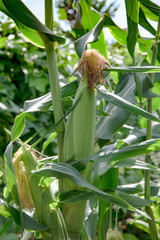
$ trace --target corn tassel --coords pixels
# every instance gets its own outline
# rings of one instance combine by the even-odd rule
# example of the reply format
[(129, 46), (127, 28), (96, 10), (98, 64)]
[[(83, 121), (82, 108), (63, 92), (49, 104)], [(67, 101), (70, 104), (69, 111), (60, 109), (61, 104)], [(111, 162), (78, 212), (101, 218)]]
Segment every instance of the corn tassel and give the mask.
[[(25, 202), (25, 206), (29, 208), (35, 208), (38, 217), (40, 222), (48, 226), (49, 230), (46, 232), (42, 232), (43, 239), (54, 240), (52, 239), (59, 240), (64, 239), (68, 239), (68, 236), (63, 218), (60, 209), (50, 209), (50, 203), (54, 201), (55, 200), (51, 194), (50, 189), (48, 188), (44, 188), (40, 186), (39, 185), (41, 177), (32, 173), (31, 171), (37, 168), (37, 162), (34, 157), (34, 156), (29, 149), (28, 149), (24, 146), (22, 146), (17, 152), (13, 160), (14, 165), (16, 174), (16, 177), (18, 173), (18, 171), (23, 172), (18, 167), (23, 166), (25, 174), (25, 178), (27, 185), (25, 184), (26, 185), (21, 184), (21, 188), (19, 188), (20, 195), (20, 199), (23, 200), (24, 198), (25, 197), (21, 195), (26, 191), (29, 192), (30, 196), (32, 200), (32, 205), (30, 205)], [(18, 177), (17, 178), (18, 182), (23, 179), (25, 179), (21, 175), (21, 179)], [(28, 188), (25, 187), (28, 186)], [(19, 187), (19, 183), (18, 184)]]
[[(94, 151), (95, 127), (96, 116), (95, 93), (94, 86), (97, 81), (104, 82), (102, 75), (102, 71), (106, 65), (106, 61), (104, 57), (95, 50), (86, 50), (83, 55), (76, 70), (81, 70), (82, 78), (74, 100), (75, 102), (79, 97), (80, 99), (78, 103), (67, 119), (66, 128), (64, 139), (64, 145), (63, 158), (65, 162), (73, 160), (80, 160), (87, 157), (93, 155)], [(80, 232), (82, 228), (84, 217), (86, 205), (86, 201), (78, 203), (70, 204), (65, 204), (63, 208), (67, 226), (70, 233), (71, 239), (80, 239)], [(65, 192), (77, 189), (77, 186), (70, 181), (65, 179), (60, 181), (60, 188), (61, 192)], [(83, 174), (89, 182), (90, 180), (93, 167), (90, 163), (88, 163)]]

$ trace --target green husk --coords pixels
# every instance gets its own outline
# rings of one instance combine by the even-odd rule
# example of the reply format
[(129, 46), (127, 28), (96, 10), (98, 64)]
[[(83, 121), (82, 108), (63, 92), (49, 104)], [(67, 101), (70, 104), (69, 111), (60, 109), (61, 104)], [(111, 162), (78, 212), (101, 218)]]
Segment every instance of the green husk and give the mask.
[[(35, 170), (38, 164), (37, 163), (34, 153), (29, 150), (31, 149), (26, 148), (26, 146), (22, 145), (16, 153), (13, 161), (16, 168), (22, 166), (25, 173), (25, 178), (27, 182), (27, 187), (29, 188), (26, 188), (26, 183), (24, 186), (22, 182), (21, 183), (21, 188), (25, 189), (30, 192), (30, 198), (31, 196), (33, 203), (31, 208), (35, 207), (36, 213), (40, 222), (47, 226), (48, 226), (48, 232), (43, 232), (42, 235), (45, 235), (44, 239), (51, 239), (61, 240), (62, 239), (68, 239), (68, 235), (66, 229), (62, 214), (59, 208), (54, 210), (50, 208), (50, 203), (51, 203), (56, 200), (53, 197), (50, 191), (50, 188), (45, 187), (47, 188), (42, 187), (39, 185), (41, 177), (32, 173), (32, 170)], [(17, 178), (18, 180), (22, 180), (23, 175), (21, 178)], [(18, 190), (23, 193), (23, 192), (25, 192), (20, 189)], [(20, 174), (22, 171), (22, 169), (19, 169)], [(25, 197), (21, 198), (23, 200), (24, 198)], [(16, 173), (18, 170), (17, 168)]]
[[(77, 93), (75, 97), (74, 102), (79, 98), (80, 98), (79, 102), (74, 109), (70, 114), (67, 120), (65, 133), (64, 140), (63, 157), (63, 161), (66, 162), (78, 160), (91, 156), (94, 152), (95, 130), (96, 112), (95, 93), (94, 86), (98, 80), (99, 81), (104, 82), (102, 75), (102, 71), (106, 65), (106, 61), (104, 57), (95, 50), (88, 50), (84, 52), (84, 53), (78, 65), (77, 70), (79, 69), (82, 75), (82, 79), (81, 79)], [(80, 239), (80, 231), (81, 231), (84, 218), (86, 205), (86, 201), (83, 202), (70, 204), (64, 204), (63, 208), (66, 221), (67, 227), (70, 233), (71, 239)], [(60, 181), (60, 189), (61, 193), (69, 191), (78, 189), (78, 187), (70, 181), (66, 179)], [(91, 175), (93, 168), (93, 164), (88, 163), (85, 167), (83, 174), (87, 181), (91, 181)]]
[(112, 229), (114, 230), (110, 229), (108, 230), (106, 240), (124, 240), (122, 235), (118, 230), (117, 228)]

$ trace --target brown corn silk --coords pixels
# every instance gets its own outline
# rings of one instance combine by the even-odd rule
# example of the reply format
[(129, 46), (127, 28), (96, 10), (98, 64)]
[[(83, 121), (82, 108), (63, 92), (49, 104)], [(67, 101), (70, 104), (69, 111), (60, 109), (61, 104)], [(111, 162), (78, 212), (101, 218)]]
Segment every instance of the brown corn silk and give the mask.
[(105, 84), (105, 81), (103, 75), (103, 70), (107, 67), (105, 66), (110, 66), (109, 62), (106, 60), (104, 56), (100, 54), (97, 50), (93, 49), (84, 51), (76, 70), (79, 70), (83, 77), (86, 71), (87, 75), (88, 81), (88, 90), (91, 90), (94, 86), (96, 83), (100, 82), (101, 84)]

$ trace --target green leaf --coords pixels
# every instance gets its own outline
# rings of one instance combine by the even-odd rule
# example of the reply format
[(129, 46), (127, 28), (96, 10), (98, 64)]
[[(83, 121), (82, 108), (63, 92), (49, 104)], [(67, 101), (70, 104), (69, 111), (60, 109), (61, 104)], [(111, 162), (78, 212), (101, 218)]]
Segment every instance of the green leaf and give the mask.
[(140, 0), (141, 5), (142, 4), (150, 11), (154, 14), (158, 16), (159, 18), (160, 7), (160, 6), (159, 6), (153, 2), (149, 0)]
[[(123, 142), (129, 145), (133, 144), (146, 140), (146, 128), (141, 129), (137, 128), (134, 128), (134, 129), (130, 131), (129, 135), (124, 139), (123, 138)], [(160, 124), (156, 124), (152, 126), (152, 138), (159, 138), (160, 134)]]
[(148, 205), (152, 203), (153, 201), (145, 199), (140, 198), (133, 195), (127, 194), (128, 193), (123, 193), (119, 191), (117, 191), (119, 197), (120, 197), (130, 204), (132, 206), (136, 208), (141, 208)]
[(149, 140), (136, 144), (135, 144), (125, 147), (111, 151), (106, 151), (102, 149), (102, 150), (93, 156), (86, 159), (87, 160), (97, 161), (102, 162), (110, 162), (115, 161), (137, 156), (143, 154), (151, 152), (160, 150), (160, 139), (151, 139), (153, 140)]
[[(39, 231), (43, 231), (49, 228), (47, 227), (34, 219), (25, 213), (24, 212), (22, 213), (23, 219), (24, 228), (28, 229), (29, 230)], [(4, 200), (0, 199), (2, 205), (3, 204), (4, 204), (10, 213), (17, 225), (21, 226), (21, 221), (20, 217), (21, 215), (19, 210), (12, 206), (7, 204)]]
[(132, 58), (134, 57), (134, 53), (136, 41), (137, 31), (138, 31), (139, 13), (139, 1), (137, 0), (125, 0), (126, 9), (127, 15), (128, 31), (127, 40), (127, 47), (130, 54)]
[[(32, 42), (41, 47), (44, 47), (43, 42), (41, 39), (45, 35), (47, 36), (53, 41), (64, 44), (65, 43), (65, 39), (55, 34), (37, 19), (32, 13), (24, 4), (22, 1), (18, 0), (13, 1), (11, 0), (0, 0), (0, 10), (6, 14), (13, 19), (20, 30), (24, 35), (25, 36)], [(39, 36), (40, 34), (41, 38)]]
[(20, 114), (15, 118), (14, 125), (11, 132), (12, 142), (13, 142), (19, 138), (19, 137), (22, 133), (24, 129), (25, 125), (25, 118), (27, 114), (27, 112), (24, 112)]
[(4, 47), (5, 47), (6, 42), (7, 38), (8, 37), (1, 37), (0, 40), (0, 49)]
[(120, 185), (117, 187), (117, 190), (125, 193), (132, 194), (142, 193), (144, 191), (142, 187), (139, 183), (134, 183), (136, 184), (132, 184)]
[[(24, 109), (24, 112), (31, 112), (44, 111), (48, 111), (48, 109), (52, 106), (52, 102), (51, 93), (47, 93), (49, 94), (45, 94), (45, 95), (32, 100), (29, 100), (25, 101), (23, 109)], [(78, 87), (78, 82), (77, 80), (67, 84), (61, 88), (61, 95), (62, 99), (70, 96), (74, 98), (76, 91)]]
[(91, 199), (96, 197), (96, 196), (93, 192), (78, 190), (73, 190), (75, 191), (71, 191), (63, 193), (59, 196), (59, 200), (57, 200), (61, 203), (65, 204), (70, 203), (79, 202)]
[[(101, 118), (99, 120), (96, 126), (96, 139), (100, 138), (103, 139), (112, 139), (113, 134), (126, 123), (129, 118), (131, 114), (131, 113), (120, 108), (116, 106), (111, 103), (108, 103), (105, 112), (110, 115), (109, 116)], [(120, 80), (116, 88), (115, 92), (121, 97), (134, 104), (136, 101), (135, 95), (134, 94), (135, 88), (135, 84), (133, 75), (129, 74), (127, 74)]]
[(128, 207), (128, 204), (124, 201), (122, 199), (118, 198), (117, 197), (104, 192), (87, 182), (85, 179), (76, 169), (69, 165), (65, 163), (54, 163), (46, 167), (44, 167), (39, 170), (33, 172), (39, 175), (49, 177), (56, 177), (60, 179), (65, 178), (67, 178), (75, 183), (77, 186), (85, 188), (92, 191), (100, 198), (108, 202), (117, 204), (124, 207)]
[(54, 133), (51, 133), (47, 140), (43, 143), (43, 153), (45, 151), (48, 146), (53, 140), (54, 139), (57, 137), (57, 133), (56, 132), (52, 132)]
[(109, 15), (105, 14), (105, 19), (104, 26), (109, 28), (110, 31), (114, 38), (123, 45), (127, 45), (127, 31), (124, 30), (118, 27), (114, 22)]
[[(80, 0), (78, 4), (79, 6), (79, 16), (81, 20), (81, 24), (86, 32), (87, 31), (91, 31), (96, 25), (99, 21), (99, 28), (97, 25), (97, 30), (96, 30), (99, 35), (99, 39), (95, 43), (91, 43), (91, 47), (98, 50), (99, 52), (107, 58), (108, 56), (106, 42), (103, 32), (102, 30), (101, 32), (101, 17), (100, 13), (93, 9), (92, 7), (91, 0), (90, 2), (85, 0)], [(92, 33), (93, 35), (93, 32)]]
[(156, 35), (156, 31), (153, 27), (148, 21), (146, 18), (146, 17), (142, 9), (140, 7), (139, 16), (139, 24), (148, 31), (155, 36)]
[(4, 203), (3, 200), (0, 199), (0, 215), (4, 216), (6, 218), (11, 218), (11, 215), (7, 207)]
[(9, 191), (10, 191), (12, 196), (16, 203), (20, 206), (20, 200), (19, 196), (18, 187), (16, 179), (16, 176), (14, 168), (12, 161), (12, 155), (13, 147), (12, 140), (7, 147), (4, 155), (6, 164), (7, 172), (7, 180)]
[(138, 240), (138, 238), (132, 234), (128, 233), (127, 233), (123, 234), (123, 236), (124, 240)]
[(76, 167), (77, 168), (81, 168), (85, 164), (90, 161), (103, 162), (109, 163), (113, 161), (121, 160), (126, 159), (137, 156), (143, 154), (151, 152), (160, 150), (160, 139), (151, 139), (153, 140), (149, 140), (136, 144), (135, 144), (125, 147), (119, 149), (111, 150), (105, 150), (105, 148), (100, 151), (94, 155), (84, 159), (72, 162), (72, 166)]
[(6, 232), (9, 228), (13, 221), (12, 219), (8, 219), (0, 230), (0, 238), (3, 234), (7, 233)]
[(101, 97), (105, 99), (108, 102), (110, 102), (119, 107), (132, 113), (138, 114), (148, 119), (153, 121), (160, 122), (160, 121), (157, 117), (146, 111), (141, 108), (140, 108), (129, 102), (121, 97), (117, 95), (106, 91), (107, 92), (103, 93), (99, 90), (97, 91), (100, 93)]
[(150, 66), (144, 66), (138, 67), (132, 66), (130, 67), (116, 67), (106, 68), (105, 71), (109, 71), (124, 72), (138, 72), (153, 73), (160, 72), (160, 67)]
[(102, 175), (101, 176), (101, 189), (111, 188), (112, 189), (117, 188), (119, 175), (119, 171), (117, 167), (117, 169), (110, 167), (112, 168), (110, 168)]
[[(39, 231), (43, 231), (47, 229), (48, 229), (48, 227), (42, 224), (31, 217), (25, 213), (23, 213), (23, 218), (24, 228), (25, 228), (29, 230)], [(20, 214), (19, 210), (16, 210), (18, 209), (11, 207), (13, 206), (8, 206), (8, 208), (13, 218), (16, 223), (17, 224), (21, 226), (20, 219)]]
[[(101, 18), (100, 20), (93, 29), (84, 35), (74, 42), (75, 48), (77, 53), (80, 58), (83, 52), (86, 48), (88, 43), (92, 43), (96, 41), (97, 41), (98, 38), (100, 34), (103, 27), (104, 19), (105, 18)], [(103, 53), (104, 55), (104, 52)]]
[(136, 220), (131, 223), (133, 224), (138, 228), (148, 233), (149, 235), (150, 233), (149, 227), (147, 222), (140, 220)]
[(54, 127), (52, 127), (40, 138), (31, 146), (32, 148), (36, 146), (39, 142), (51, 132), (56, 129), (56, 128), (62, 120), (66, 118), (67, 115), (68, 117), (68, 115), (72, 110), (73, 112), (73, 110), (79, 101), (81, 97), (81, 94), (80, 97), (76, 100), (72, 106), (67, 112), (68, 113), (64, 114), (64, 116), (57, 122), (52, 126)]
[(160, 169), (155, 166), (139, 160), (131, 159), (125, 159), (123, 160), (122, 160), (113, 165), (113, 167), (126, 167), (134, 169), (143, 169), (153, 171), (160, 171)]
[(139, 199), (135, 204), (128, 195), (129, 194), (125, 194), (124, 196), (130, 203), (127, 203), (127, 202), (120, 198), (113, 195), (107, 193), (97, 188), (91, 184), (87, 182), (83, 176), (74, 168), (68, 164), (64, 163), (52, 163), (54, 164), (49, 164), (49, 166), (42, 167), (42, 168), (36, 171), (32, 171), (32, 172), (41, 176), (50, 177), (56, 177), (59, 179), (66, 178), (72, 181), (78, 186), (93, 192), (97, 197), (107, 202), (111, 203), (116, 204), (122, 207), (127, 208), (129, 207), (130, 209), (135, 210), (143, 215), (143, 216), (148, 217), (146, 214), (134, 208), (135, 207), (130, 204), (131, 203), (137, 205), (138, 206), (143, 205), (143, 206), (150, 203), (150, 201), (143, 201), (143, 199)]
[(146, 17), (147, 18), (154, 21), (158, 21), (158, 16), (151, 11), (141, 3), (140, 2), (140, 6), (144, 13)]

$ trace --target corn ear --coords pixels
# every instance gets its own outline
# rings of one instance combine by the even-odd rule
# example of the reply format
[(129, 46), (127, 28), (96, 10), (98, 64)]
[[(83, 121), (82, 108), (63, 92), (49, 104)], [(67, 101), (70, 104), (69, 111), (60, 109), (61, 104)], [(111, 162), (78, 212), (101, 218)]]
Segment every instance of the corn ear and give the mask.
[[(82, 75), (82, 78), (79, 85), (74, 101), (77, 101), (78, 97), (80, 99), (76, 106), (70, 114), (67, 120), (65, 133), (64, 140), (63, 158), (65, 162), (73, 160), (80, 160), (87, 157), (93, 155), (94, 151), (95, 129), (96, 113), (95, 96), (95, 92), (94, 88), (93, 88), (97, 81), (105, 82), (102, 76), (102, 71), (106, 65), (106, 61), (104, 57), (95, 50), (88, 50), (84, 52), (84, 53), (78, 65), (77, 70), (79, 69)], [(64, 206), (64, 212), (66, 220), (67, 226), (71, 236), (79, 233), (82, 227), (85, 211), (86, 206), (86, 202), (80, 202), (82, 203), (66, 204)], [(66, 180), (61, 180), (60, 187), (61, 192), (65, 192), (77, 189), (77, 186), (70, 181), (65, 179)], [(88, 163), (83, 174), (89, 182), (90, 181), (91, 173), (94, 167)]]
[(113, 229), (108, 229), (107, 236), (106, 235), (106, 240), (124, 240), (122, 234), (117, 230), (119, 229), (115, 228), (112, 230)]
[[(56, 209), (52, 215), (53, 210), (50, 207), (51, 202), (55, 201), (54, 197), (51, 193), (49, 188), (44, 188), (39, 185), (41, 177), (32, 173), (32, 170), (36, 169), (37, 165), (38, 165), (34, 155), (31, 151), (24, 146), (23, 146), (16, 152), (15, 156), (17, 160), (12, 160), (18, 165), (16, 166), (14, 163), (15, 167), (20, 166), (23, 166), (23, 169), (25, 169), (25, 175), (29, 187), (26, 190), (30, 192), (30, 198), (31, 196), (33, 202), (33, 206), (35, 209), (40, 222), (44, 224), (49, 228), (48, 232), (43, 232), (42, 235), (47, 236), (47, 239), (54, 239), (59, 240), (64, 239), (68, 239), (68, 236), (67, 232), (61, 211), (59, 210), (61, 209)], [(26, 185), (22, 185), (21, 187), (26, 189)], [(19, 169), (20, 173), (22, 170)], [(19, 182), (20, 179), (17, 178)], [(16, 176), (18, 176), (17, 173)]]

